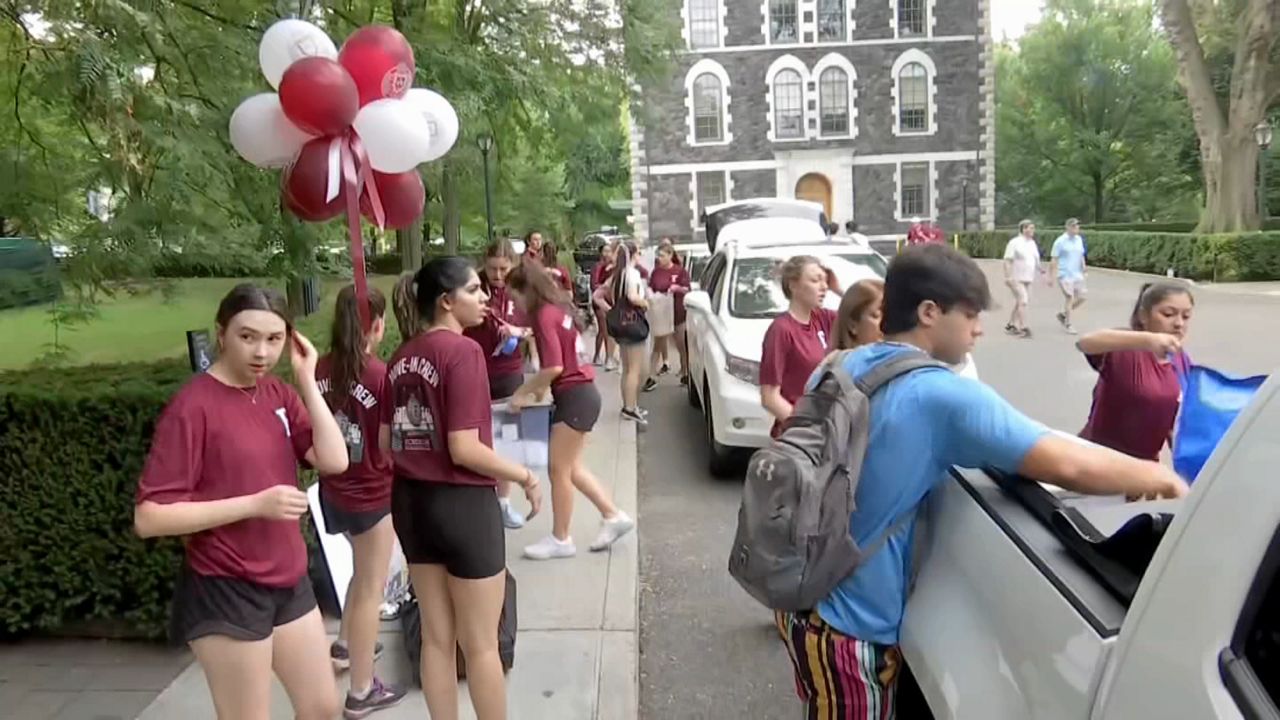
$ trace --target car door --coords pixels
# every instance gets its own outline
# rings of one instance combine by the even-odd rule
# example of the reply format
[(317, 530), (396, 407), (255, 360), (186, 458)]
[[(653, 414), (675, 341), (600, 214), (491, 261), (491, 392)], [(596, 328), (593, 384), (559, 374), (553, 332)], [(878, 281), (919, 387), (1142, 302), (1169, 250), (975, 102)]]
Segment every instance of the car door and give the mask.
[(692, 378), (703, 378), (706, 359), (705, 350), (708, 343), (715, 343), (713, 324), (716, 320), (715, 316), (718, 309), (713, 290), (723, 275), (728, 260), (722, 252), (712, 257), (701, 277), (706, 281), (702, 288), (711, 296), (713, 312), (710, 316), (701, 312), (689, 312), (686, 320), (688, 344)]

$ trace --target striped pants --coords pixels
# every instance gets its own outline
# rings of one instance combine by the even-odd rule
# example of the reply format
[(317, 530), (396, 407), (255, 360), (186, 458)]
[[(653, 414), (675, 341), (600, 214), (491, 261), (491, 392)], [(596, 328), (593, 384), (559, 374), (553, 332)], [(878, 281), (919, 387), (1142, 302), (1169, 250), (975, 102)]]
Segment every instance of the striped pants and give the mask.
[(811, 720), (892, 720), (895, 716), (895, 695), (901, 660), (897, 647), (865, 642), (838, 632), (825, 623), (816, 611), (807, 613), (775, 612), (776, 624), (794, 666), (797, 694), (806, 707), (806, 719)]

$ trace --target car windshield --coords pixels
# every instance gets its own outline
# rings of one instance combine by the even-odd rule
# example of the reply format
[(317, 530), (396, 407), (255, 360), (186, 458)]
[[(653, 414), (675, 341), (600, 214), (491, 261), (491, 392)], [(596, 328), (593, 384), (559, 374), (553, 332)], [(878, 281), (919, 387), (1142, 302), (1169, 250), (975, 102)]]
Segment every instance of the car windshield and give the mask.
[[(729, 310), (732, 316), (740, 318), (765, 319), (776, 317), (787, 308), (788, 302), (783, 294), (778, 272), (782, 259), (771, 257), (742, 258), (735, 264)], [(883, 277), (886, 271), (885, 261), (879, 255), (860, 253), (829, 255), (822, 257), (823, 262), (829, 264), (844, 287), (865, 278), (874, 277)]]

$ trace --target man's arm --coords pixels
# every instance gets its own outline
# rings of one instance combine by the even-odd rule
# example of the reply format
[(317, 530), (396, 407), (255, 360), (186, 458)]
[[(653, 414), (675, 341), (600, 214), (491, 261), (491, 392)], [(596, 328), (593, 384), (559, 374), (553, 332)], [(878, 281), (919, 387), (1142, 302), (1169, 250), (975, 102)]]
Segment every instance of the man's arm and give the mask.
[(1078, 493), (1096, 495), (1122, 494), (1128, 497), (1169, 498), (1183, 497), (1189, 490), (1187, 484), (1171, 469), (1159, 463), (1137, 459), (1098, 445), (1075, 442), (1051, 433), (1041, 437), (1024, 457), (1018, 469), (1020, 474), (1032, 479), (1052, 484)]

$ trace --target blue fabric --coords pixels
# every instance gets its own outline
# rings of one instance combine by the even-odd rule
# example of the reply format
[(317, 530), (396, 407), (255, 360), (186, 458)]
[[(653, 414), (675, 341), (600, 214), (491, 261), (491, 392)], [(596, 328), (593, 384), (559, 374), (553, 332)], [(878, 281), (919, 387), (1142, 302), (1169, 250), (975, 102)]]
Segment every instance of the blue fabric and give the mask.
[(1083, 237), (1079, 235), (1072, 236), (1064, 233), (1053, 243), (1050, 256), (1058, 261), (1058, 279), (1073, 281), (1082, 279), (1084, 274), (1084, 260), (1086, 253), (1086, 247)]
[[(851, 517), (851, 536), (863, 547), (875, 539), (905, 513), (914, 513), (931, 489), (943, 481), (950, 466), (976, 467), (991, 466), (1007, 471), (1016, 471), (1028, 451), (1049, 430), (1016, 410), (988, 386), (942, 368), (917, 370), (889, 384), (873, 397), (867, 452), (855, 498), (857, 510)], [(819, 615), (836, 630), (864, 641), (896, 645), (905, 607), (916, 517), (912, 517), (881, 549), (838, 586), (818, 608)], [(880, 343), (857, 349), (846, 362), (846, 368), (856, 377), (893, 356), (916, 348), (896, 343)]]
[(1248, 404), (1257, 390), (1267, 379), (1262, 375), (1236, 379), (1205, 366), (1192, 365), (1184, 372), (1180, 373), (1183, 397), (1173, 442), (1173, 462), (1175, 470), (1189, 482), (1193, 482), (1234, 420)]

